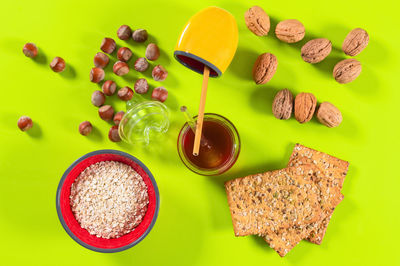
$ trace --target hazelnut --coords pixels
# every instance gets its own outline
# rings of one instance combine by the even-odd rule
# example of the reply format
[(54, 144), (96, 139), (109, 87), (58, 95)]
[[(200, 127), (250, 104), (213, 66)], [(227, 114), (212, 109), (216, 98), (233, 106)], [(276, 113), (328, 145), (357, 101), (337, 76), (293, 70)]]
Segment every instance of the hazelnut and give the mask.
[(108, 54), (110, 54), (114, 51), (116, 47), (116, 43), (115, 42), (112, 38), (104, 38), (102, 41), (100, 49), (104, 52)]
[(51, 61), (50, 66), (50, 68), (55, 72), (60, 72), (64, 71), (65, 67), (65, 63), (64, 59), (63, 59), (60, 57), (56, 57)]
[(101, 68), (95, 67), (91, 69), (90, 74), (90, 81), (94, 83), (98, 83), (101, 82), (104, 78), (105, 74), (103, 69)]
[(109, 57), (105, 54), (101, 52), (99, 52), (95, 55), (94, 59), (94, 63), (95, 67), (103, 68), (107, 66), (109, 62)]
[(132, 52), (129, 48), (125, 47), (121, 47), (118, 51), (117, 54), (117, 58), (121, 61), (125, 62), (129, 61), (132, 56)]
[(18, 127), (19, 127), (21, 131), (26, 131), (30, 129), (31, 127), (32, 129), (33, 124), (32, 119), (30, 117), (26, 116), (21, 116), (18, 121)]
[(93, 105), (99, 107), (103, 105), (105, 101), (105, 96), (103, 92), (97, 90), (93, 92), (91, 97), (91, 101)]
[(142, 78), (140, 79), (139, 79), (135, 82), (134, 87), (135, 92), (139, 94), (144, 94), (148, 91), (149, 87), (147, 80), (143, 78)]
[(157, 45), (153, 43), (150, 43), (147, 47), (145, 53), (146, 58), (149, 60), (154, 61), (158, 59), (160, 55), (160, 51)]
[(151, 96), (152, 99), (157, 100), (164, 103), (168, 96), (168, 92), (165, 88), (161, 86), (154, 89)]
[(92, 130), (92, 125), (89, 121), (85, 121), (81, 123), (80, 122), (79, 129), (79, 133), (84, 136), (86, 136), (90, 134)]
[(139, 29), (135, 30), (132, 34), (132, 39), (137, 42), (145, 42), (147, 40), (148, 36), (148, 34), (146, 30), (144, 29)]
[(36, 45), (33, 43), (26, 43), (23, 48), (23, 52), (25, 55), (26, 56), (32, 58), (36, 57), (38, 52)]
[(168, 74), (168, 72), (164, 67), (160, 65), (157, 65), (153, 68), (152, 72), (152, 76), (155, 81), (163, 81), (167, 78)]
[(103, 93), (108, 96), (110, 96), (114, 94), (116, 90), (116, 86), (117, 87), (115, 82), (111, 80), (108, 80), (104, 82), (102, 86)]
[(112, 119), (114, 114), (114, 110), (112, 106), (108, 105), (104, 105), (98, 109), (98, 111), (100, 118), (106, 121), (108, 121)]
[(147, 60), (143, 57), (139, 57), (141, 58), (138, 58), (135, 62), (134, 66), (135, 70), (139, 72), (143, 72), (147, 70), (149, 66), (149, 64)]
[(108, 136), (111, 141), (114, 142), (120, 142), (121, 140), (118, 130), (118, 126), (116, 125), (110, 128)]
[(121, 26), (120, 26), (117, 32), (117, 35), (119, 39), (124, 40), (128, 40), (131, 36), (132, 32), (131, 28), (127, 25), (123, 25)]
[(130, 100), (133, 96), (134, 93), (132, 89), (127, 86), (126, 86), (122, 88), (118, 91), (118, 96), (121, 100), (126, 101)]
[(124, 111), (121, 111), (117, 112), (114, 116), (113, 120), (115, 124), (116, 125), (118, 126), (123, 117), (125, 113)]
[(113, 71), (116, 75), (121, 76), (126, 75), (129, 71), (129, 67), (127, 63), (121, 61), (117, 61), (114, 65), (113, 67)]

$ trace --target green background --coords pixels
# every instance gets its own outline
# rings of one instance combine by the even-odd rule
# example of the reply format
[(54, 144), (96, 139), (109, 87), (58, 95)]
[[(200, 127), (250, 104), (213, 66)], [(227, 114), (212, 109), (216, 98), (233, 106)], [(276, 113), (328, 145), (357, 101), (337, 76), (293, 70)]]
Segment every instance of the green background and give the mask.
[[(398, 240), (400, 236), (399, 193), (399, 103), (400, 92), (398, 15), (399, 7), (395, 1), (381, 1), (370, 4), (364, 1), (240, 1), (96, 1), (3, 1), (0, 34), (0, 75), (1, 93), (0, 118), (0, 265), (298, 265), (399, 265)], [(332, 154), (351, 163), (343, 190), (344, 200), (336, 209), (322, 245), (318, 246), (304, 241), (282, 259), (259, 238), (252, 236), (238, 238), (234, 236), (222, 181), (245, 175), (285, 167), (295, 142)], [(65, 169), (77, 158), (91, 151), (108, 148), (126, 151), (142, 160), (152, 171), (158, 183), (161, 196), (161, 207), (157, 223), (147, 238), (134, 248), (115, 254), (102, 254), (90, 251), (75, 243), (65, 232), (58, 220), (55, 207), (56, 188)], [(162, 55), (158, 61), (168, 69), (170, 75), (163, 84), (169, 91), (167, 104), (171, 111), (171, 128), (163, 144), (146, 147), (111, 143), (107, 137), (109, 124), (99, 119), (96, 108), (90, 104), (90, 94), (99, 87), (88, 80), (94, 54), (99, 51), (100, 42), (105, 35), (116, 39), (116, 31), (121, 24), (127, 24), (134, 28), (146, 28), (151, 35), (150, 40), (159, 44)], [(173, 49), (182, 28), (191, 15), (210, 5), (220, 6), (230, 11), (236, 17), (239, 30), (239, 44), (235, 58), (222, 78), (210, 80), (206, 111), (224, 115), (236, 125), (242, 140), (242, 150), (236, 165), (221, 177), (204, 177), (192, 173), (183, 166), (176, 151), (176, 136), (184, 120), (177, 108), (184, 103), (194, 114), (198, 107), (202, 76), (183, 67), (173, 59)], [(342, 111), (344, 119), (340, 127), (331, 130), (314, 120), (301, 126), (296, 120), (279, 121), (271, 114), (271, 104), (276, 91), (287, 87), (295, 93), (312, 92), (319, 101), (330, 101)], [(298, 18), (306, 27), (306, 38), (325, 37), (332, 41), (334, 50), (326, 60), (316, 65), (307, 64), (300, 58), (300, 48), (306, 41), (290, 45), (278, 41), (272, 32), (278, 20)], [(370, 44), (357, 58), (364, 66), (360, 77), (350, 84), (340, 85), (333, 80), (331, 72), (335, 63), (346, 56), (340, 52), (341, 43), (348, 32), (354, 27), (363, 27), (370, 35)], [(268, 85), (255, 85), (251, 78), (251, 69), (257, 55), (266, 52), (274, 53), (280, 62), (276, 74)], [(270, 16), (273, 24), (271, 34), (263, 38), (255, 36), (246, 28), (243, 14), (253, 4), (261, 5)], [(56, 74), (49, 69), (48, 64), (54, 56), (62, 56), (68, 64), (65, 73)], [(36, 42), (41, 56), (35, 61), (25, 57), (21, 50), (25, 42)], [(21, 115), (31, 116), (35, 124), (29, 133), (20, 132), (16, 122)], [(89, 119), (96, 128), (89, 138), (78, 134), (78, 124)], [(141, 74), (132, 71), (127, 77), (115, 79), (119, 86), (132, 85)], [(144, 55), (145, 46), (128, 42), (136, 57)], [(125, 106), (115, 96), (106, 100), (120, 111)], [(151, 88), (162, 84), (150, 80)], [(107, 77), (114, 78), (108, 66)]]

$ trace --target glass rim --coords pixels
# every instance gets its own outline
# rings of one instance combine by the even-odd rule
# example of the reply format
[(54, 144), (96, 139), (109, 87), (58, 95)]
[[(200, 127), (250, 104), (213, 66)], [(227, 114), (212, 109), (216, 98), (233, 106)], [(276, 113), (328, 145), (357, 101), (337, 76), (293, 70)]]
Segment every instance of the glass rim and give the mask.
[[(166, 106), (160, 102), (156, 101), (146, 101), (144, 102), (140, 102), (133, 106), (133, 107), (126, 111), (121, 120), (118, 126), (118, 132), (120, 136), (121, 140), (122, 140), (127, 143), (134, 144), (132, 143), (142, 142), (148, 144), (148, 142), (144, 140), (140, 140), (138, 139), (134, 142), (126, 135), (124, 130), (125, 130), (126, 123), (129, 121), (130, 117), (129, 117), (131, 113), (135, 112), (144, 106), (157, 106), (161, 108), (166, 113), (156, 113), (164, 116), (165, 120), (163, 124), (163, 128), (166, 128), (160, 133), (164, 133), (168, 131), (170, 123), (169, 120), (169, 112)], [(135, 126), (143, 118), (138, 121), (135, 122), (131, 127)], [(151, 113), (144, 116), (145, 117), (150, 115), (154, 115), (154, 113)]]
[[(190, 162), (185, 155), (183, 148), (182, 142), (184, 134), (189, 126), (186, 121), (180, 130), (177, 141), (177, 146), (178, 154), (182, 162), (188, 169), (197, 174), (207, 176), (214, 176), (222, 174), (229, 170), (236, 162), (240, 153), (241, 149), (241, 142), (239, 134), (236, 128), (232, 122), (224, 116), (214, 113), (204, 113), (204, 119), (209, 118), (213, 118), (221, 122), (229, 131), (232, 137), (233, 142), (232, 155), (230, 159), (226, 161), (223, 165), (217, 168), (207, 169), (198, 167)], [(196, 119), (197, 115), (192, 118)]]

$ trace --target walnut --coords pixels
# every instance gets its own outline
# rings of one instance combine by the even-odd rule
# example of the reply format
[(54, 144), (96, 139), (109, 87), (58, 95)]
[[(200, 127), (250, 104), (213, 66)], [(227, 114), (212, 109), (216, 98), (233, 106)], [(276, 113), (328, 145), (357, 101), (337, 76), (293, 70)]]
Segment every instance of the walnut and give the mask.
[(343, 84), (348, 83), (356, 79), (360, 74), (362, 69), (361, 64), (360, 62), (355, 59), (344, 59), (336, 64), (333, 70), (333, 76), (337, 82)]
[(301, 93), (296, 96), (295, 101), (295, 107), (294, 114), (297, 121), (301, 123), (305, 123), (311, 120), (315, 111), (317, 101), (314, 95), (310, 93)]
[(369, 36), (367, 32), (364, 30), (360, 28), (356, 28), (351, 31), (346, 37), (342, 45), (342, 49), (345, 54), (351, 56), (355, 56), (359, 54), (368, 44), (369, 40)]
[(261, 7), (257, 6), (253, 6), (245, 12), (245, 21), (248, 28), (253, 33), (258, 36), (267, 36), (270, 29), (270, 19), (269, 17)]
[(331, 52), (332, 48), (332, 44), (328, 39), (322, 38), (317, 38), (319, 39), (314, 39), (307, 42), (301, 49), (301, 54), (302, 58), (305, 62), (312, 63), (316, 63), (320, 62), (326, 58)]
[(316, 114), (317, 118), (321, 123), (330, 128), (339, 126), (342, 121), (342, 115), (338, 108), (329, 102), (324, 102), (322, 103), (321, 103)]
[(278, 63), (276, 56), (270, 53), (264, 53), (259, 56), (256, 61), (253, 68), (253, 78), (256, 84), (264, 84), (266, 83), (272, 78), (276, 71)]
[(291, 92), (287, 89), (286, 89), (279, 91), (276, 95), (273, 102), (272, 110), (275, 117), (282, 120), (286, 120), (290, 118), (292, 113), (293, 107), (293, 96)]
[(303, 25), (300, 21), (293, 19), (287, 19), (289, 20), (285, 20), (278, 23), (275, 29), (275, 34), (278, 39), (284, 42), (289, 43), (295, 43), (300, 41), (304, 38), (305, 34), (305, 29)]

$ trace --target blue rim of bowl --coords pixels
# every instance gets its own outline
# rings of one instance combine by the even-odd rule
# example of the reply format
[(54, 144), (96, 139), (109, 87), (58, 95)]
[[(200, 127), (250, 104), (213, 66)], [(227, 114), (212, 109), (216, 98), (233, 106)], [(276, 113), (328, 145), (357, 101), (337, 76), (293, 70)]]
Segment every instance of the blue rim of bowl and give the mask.
[[(123, 251), (128, 249), (134, 246), (143, 240), (149, 233), (152, 229), (157, 219), (159, 210), (160, 200), (159, 192), (158, 187), (154, 178), (150, 171), (140, 160), (133, 156), (127, 153), (121, 151), (109, 149), (99, 150), (91, 152), (79, 158), (67, 168), (62, 177), (60, 181), (57, 189), (56, 200), (56, 206), (58, 217), (64, 229), (72, 239), (82, 246), (90, 250), (103, 253), (111, 253)], [(123, 156), (133, 161), (137, 164), (146, 172), (150, 179), (154, 188), (156, 196), (156, 206), (154, 214), (152, 220), (150, 224), (144, 233), (137, 239), (131, 243), (122, 247), (113, 249), (106, 249), (94, 247), (82, 241), (76, 236), (73, 233), (66, 224), (61, 212), (60, 203), (61, 190), (65, 180), (71, 170), (79, 163), (87, 158), (100, 154), (114, 154)]]

